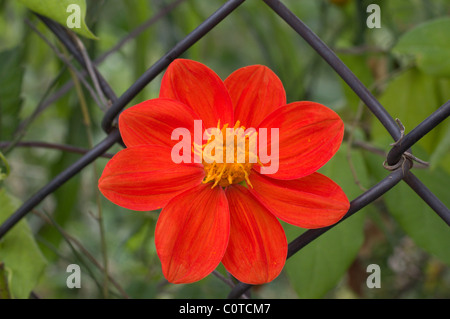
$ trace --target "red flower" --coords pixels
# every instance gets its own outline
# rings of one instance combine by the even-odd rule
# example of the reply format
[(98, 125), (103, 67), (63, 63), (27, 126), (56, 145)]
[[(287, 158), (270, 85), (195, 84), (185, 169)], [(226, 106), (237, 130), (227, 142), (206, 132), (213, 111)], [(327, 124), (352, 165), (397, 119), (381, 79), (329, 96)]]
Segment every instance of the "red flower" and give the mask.
[[(348, 210), (349, 202), (341, 188), (327, 177), (315, 172), (333, 156), (340, 146), (343, 136), (344, 124), (335, 112), (320, 104), (312, 102), (296, 102), (287, 104), (284, 88), (278, 77), (267, 67), (256, 65), (238, 69), (224, 81), (203, 64), (178, 58), (169, 66), (162, 80), (159, 98), (146, 101), (125, 110), (119, 117), (119, 127), (126, 149), (120, 151), (108, 162), (99, 181), (99, 189), (109, 200), (128, 209), (149, 211), (162, 208), (155, 230), (155, 244), (165, 277), (172, 283), (190, 283), (204, 278), (222, 262), (226, 269), (240, 281), (252, 284), (266, 283), (277, 277), (285, 264), (287, 252), (287, 241), (279, 219), (304, 228), (318, 228), (336, 223)], [(212, 139), (201, 145), (192, 143), (192, 150), (203, 153), (203, 162), (174, 163), (171, 149), (181, 141), (170, 139), (175, 129), (183, 128), (195, 136), (194, 120), (202, 120), (201, 134), (207, 128), (217, 127), (223, 131), (227, 127), (266, 128), (269, 133), (273, 127), (279, 130), (279, 150), (275, 155), (279, 161), (279, 168), (274, 174), (261, 174), (263, 163), (250, 161), (249, 138), (245, 139), (245, 163), (236, 160), (236, 146), (234, 162), (206, 161), (205, 151)], [(269, 135), (268, 151), (276, 141)], [(258, 145), (258, 155), (264, 149), (264, 145)]]

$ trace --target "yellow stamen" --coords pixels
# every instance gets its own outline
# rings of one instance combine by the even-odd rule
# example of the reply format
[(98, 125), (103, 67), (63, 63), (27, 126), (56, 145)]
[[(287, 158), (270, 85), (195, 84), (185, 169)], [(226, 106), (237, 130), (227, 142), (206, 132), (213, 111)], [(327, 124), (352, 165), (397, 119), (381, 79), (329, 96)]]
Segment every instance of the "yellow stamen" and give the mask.
[[(250, 150), (250, 138), (257, 138), (255, 133), (245, 135), (241, 134), (246, 128), (240, 125), (240, 121), (237, 121), (234, 126), (234, 130), (243, 129), (239, 132), (233, 131), (234, 134), (230, 136), (235, 140), (227, 141), (226, 130), (230, 124), (226, 123), (221, 129), (219, 120), (217, 127), (221, 131), (222, 143), (216, 143), (214, 148), (211, 153), (205, 152), (205, 147), (217, 138), (220, 138), (220, 134), (214, 134), (212, 131), (208, 136), (207, 142), (201, 146), (194, 143), (193, 148), (194, 153), (198, 155), (202, 154), (202, 161), (206, 175), (202, 183), (213, 182), (211, 189), (218, 185), (222, 187), (226, 187), (233, 184), (237, 184), (245, 181), (249, 186), (253, 187), (249, 179), (252, 167), (255, 163), (250, 162), (251, 158), (256, 159), (257, 164), (262, 165), (254, 150)], [(226, 158), (226, 151), (227, 147), (233, 147), (234, 155), (233, 161), (227, 163)], [(242, 158), (243, 153), (245, 159), (244, 163), (239, 163), (237, 158)], [(222, 152), (223, 156), (222, 161), (214, 155), (219, 154)], [(241, 139), (239, 144), (239, 139)]]

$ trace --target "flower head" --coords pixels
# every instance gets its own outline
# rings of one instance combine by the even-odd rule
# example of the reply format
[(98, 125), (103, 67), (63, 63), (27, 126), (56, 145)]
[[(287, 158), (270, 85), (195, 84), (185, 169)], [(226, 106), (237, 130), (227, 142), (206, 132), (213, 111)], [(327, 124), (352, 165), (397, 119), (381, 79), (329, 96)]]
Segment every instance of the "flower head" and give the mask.
[(171, 63), (162, 79), (159, 98), (146, 101), (126, 109), (119, 117), (119, 128), (126, 148), (117, 153), (107, 164), (99, 181), (99, 187), (104, 196), (118, 205), (133, 210), (149, 211), (162, 208), (155, 230), (155, 244), (165, 277), (172, 283), (190, 283), (204, 278), (222, 262), (226, 269), (240, 281), (252, 284), (266, 283), (277, 277), (285, 264), (287, 252), (287, 240), (279, 219), (302, 228), (317, 228), (331, 225), (339, 221), (349, 208), (348, 199), (340, 187), (327, 177), (317, 172), (337, 151), (342, 141), (344, 126), (339, 116), (329, 108), (314, 102), (295, 102), (287, 104), (285, 91), (279, 78), (266, 66), (257, 65), (240, 68), (223, 81), (217, 74), (201, 63), (179, 58)]

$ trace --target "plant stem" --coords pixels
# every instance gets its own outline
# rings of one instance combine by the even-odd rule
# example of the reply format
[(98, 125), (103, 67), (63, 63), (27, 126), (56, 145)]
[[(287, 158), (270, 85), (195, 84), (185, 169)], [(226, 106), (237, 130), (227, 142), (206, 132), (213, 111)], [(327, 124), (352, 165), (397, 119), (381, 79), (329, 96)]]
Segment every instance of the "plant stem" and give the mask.
[[(90, 150), (88, 149), (74, 146), (65, 144), (53, 143), (37, 141), (23, 141), (15, 143), (12, 141), (0, 141), (0, 149), (8, 147), (14, 143), (14, 147), (25, 147), (38, 148), (53, 149), (68, 152), (80, 154), (85, 154)], [(98, 157), (108, 158), (112, 158), (114, 154), (109, 153), (105, 153)], [(1, 152), (0, 155), (1, 158)]]
[(11, 295), (9, 290), (8, 279), (7, 274), (5, 270), (4, 263), (2, 262), (0, 262), (0, 299), (11, 299)]
[[(106, 239), (104, 225), (100, 195), (97, 187), (95, 192), (98, 212), (98, 214), (96, 218), (99, 226), (101, 245), (101, 251), (102, 251), (104, 274), (102, 290), (103, 290), (103, 297), (108, 299), (109, 293), (108, 287), (109, 281), (109, 274), (108, 259)], [(77, 76), (72, 69), (69, 69), (76, 89), (77, 94), (79, 98), (80, 106), (82, 112), (84, 124), (86, 127), (86, 131), (88, 139), (88, 145), (90, 149), (94, 146), (93, 137), (91, 126), (91, 122), (87, 105), (82, 89), (81, 85)], [(97, 183), (99, 174), (98, 175), (97, 169), (94, 161), (93, 169), (93, 173), (94, 185)], [(67, 56), (66, 50), (63, 46), (63, 53)]]
[[(46, 222), (46, 223), (51, 224), (57, 229), (66, 242), (73, 248), (75, 244), (83, 254), (85, 256), (103, 273), (106, 272), (102, 266), (80, 241), (76, 238), (65, 231), (61, 226), (57, 224), (55, 220), (48, 215), (47, 214), (43, 214), (36, 210), (32, 210), (34, 214)], [(109, 279), (112, 284), (122, 296), (124, 298), (128, 299), (130, 298), (124, 290), (113, 277), (109, 274)], [(63, 256), (60, 257), (64, 258)]]

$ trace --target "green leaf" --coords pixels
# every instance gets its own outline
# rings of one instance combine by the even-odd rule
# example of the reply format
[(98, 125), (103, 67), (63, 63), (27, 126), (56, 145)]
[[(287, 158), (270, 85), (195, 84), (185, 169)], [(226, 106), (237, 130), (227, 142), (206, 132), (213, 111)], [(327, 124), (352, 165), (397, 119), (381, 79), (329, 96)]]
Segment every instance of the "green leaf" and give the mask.
[[(86, 4), (85, 0), (44, 0), (46, 1), (38, 0), (18, 0), (31, 10), (42, 15), (52, 19), (55, 21), (81, 35), (91, 39), (97, 39), (97, 37), (90, 31), (85, 22), (86, 12)], [(75, 23), (75, 27), (71, 27), (71, 22)]]
[(11, 299), (8, 282), (7, 275), (4, 265), (1, 261), (0, 264), (0, 299)]
[(436, 169), (436, 167), (441, 166), (450, 174), (450, 125), (447, 125), (440, 141), (437, 145), (433, 153), (430, 158), (431, 169)]
[[(450, 87), (447, 79), (439, 79), (421, 72), (418, 69), (414, 68), (401, 73), (390, 81), (380, 98), (380, 102), (392, 117), (400, 119), (405, 127), (407, 133), (423, 121), (450, 98)], [(431, 154), (442, 137), (441, 131), (444, 126), (438, 126), (416, 143), (424, 148), (427, 152)], [(374, 117), (372, 135), (376, 144), (387, 149), (389, 144), (380, 145), (379, 142), (385, 142), (385, 137), (389, 135), (386, 130)]]
[(441, 76), (450, 76), (450, 39), (448, 32), (450, 29), (450, 18), (446, 17), (430, 21), (422, 24), (414, 28), (403, 35), (393, 49), (393, 53), (405, 55), (411, 55), (414, 59), (418, 68), (427, 74)]
[[(22, 220), (10, 230), (0, 242), (0, 262), (4, 263), (5, 269), (9, 274), (9, 286), (13, 297), (17, 299), (23, 299), (28, 298), (31, 291), (35, 287), (44, 271), (46, 265), (46, 261), (36, 243), (30, 228), (25, 220)], [(5, 190), (1, 188), (0, 193), (0, 223), (2, 223), (15, 211), (18, 206), (17, 201), (7, 194)]]
[[(0, 150), (0, 182), (7, 178), (10, 172), (10, 167), (8, 162), (2, 152)], [(3, 172), (4, 171), (6, 172)]]
[(19, 115), (22, 105), (21, 93), (22, 83), (24, 72), (23, 66), (24, 48), (22, 45), (14, 48), (0, 52), (0, 123), (0, 140), (10, 140), (20, 120)]
[[(359, 211), (324, 234), (303, 248), (288, 260), (285, 267), (287, 274), (294, 289), (300, 298), (318, 298), (322, 297), (339, 282), (357, 255), (364, 239), (363, 226), (365, 217), (363, 211)], [(353, 176), (346, 158), (345, 143), (340, 150), (320, 172), (331, 178), (342, 187), (350, 200), (362, 193), (362, 191), (349, 176)], [(365, 165), (360, 151), (353, 151), (352, 161), (359, 180), (363, 184), (369, 183)], [(289, 225), (284, 225), (289, 242), (297, 237), (302, 231), (297, 227)]]
[[(447, 244), (450, 243), (450, 228), (405, 182), (401, 182), (383, 196), (385, 202), (389, 212), (394, 218), (406, 234), (420, 247), (449, 265), (450, 265), (450, 251)], [(433, 170), (412, 170), (415, 176), (419, 178), (447, 207), (450, 207), (449, 188), (450, 190), (450, 175), (440, 168)], [(378, 168), (373, 170), (380, 179), (386, 171)]]
[[(370, 87), (374, 81), (373, 76), (370, 70), (368, 56), (364, 54), (360, 55), (348, 54), (339, 54), (339, 57), (345, 64), (358, 78), (366, 87)], [(342, 79), (340, 80), (345, 97), (346, 101), (346, 105), (352, 109), (350, 110), (356, 111), (360, 103), (360, 98)]]
[[(448, 225), (405, 183), (400, 183), (392, 193), (388, 193), (386, 197), (386, 202), (390, 211), (399, 224), (405, 231), (418, 245), (444, 262), (450, 265), (450, 251), (447, 244), (450, 243), (450, 230)], [(450, 175), (439, 169), (438, 169), (432, 172), (426, 171), (414, 171), (415, 175), (449, 208), (450, 204), (448, 193), (450, 189)]]

